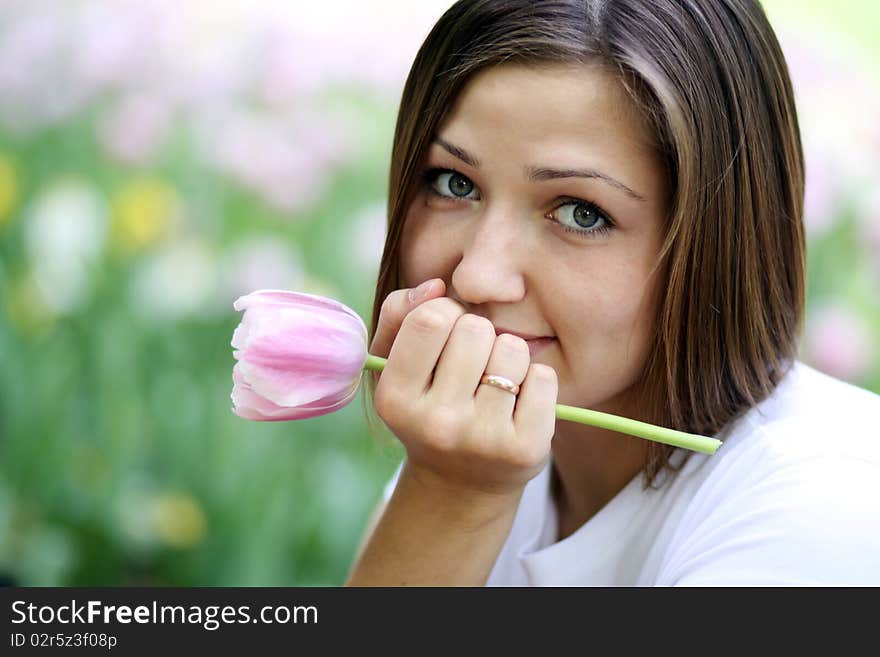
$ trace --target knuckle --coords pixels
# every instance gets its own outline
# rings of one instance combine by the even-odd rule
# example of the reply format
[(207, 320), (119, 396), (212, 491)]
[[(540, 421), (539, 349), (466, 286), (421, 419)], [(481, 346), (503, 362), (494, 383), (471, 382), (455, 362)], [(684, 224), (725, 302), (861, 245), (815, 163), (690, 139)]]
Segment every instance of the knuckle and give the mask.
[(426, 442), (432, 447), (440, 451), (448, 451), (456, 443), (462, 424), (460, 413), (451, 408), (443, 406), (436, 406), (425, 414), (424, 423), (424, 434)]
[(546, 450), (538, 442), (522, 445), (521, 448), (517, 453), (517, 465), (523, 469), (533, 469), (540, 465), (544, 460), (546, 456)]
[(529, 353), (528, 345), (524, 339), (518, 336), (506, 333), (502, 333), (496, 337), (496, 343), (502, 348), (512, 353)]
[(445, 314), (435, 307), (428, 304), (424, 304), (408, 314), (404, 322), (407, 327), (418, 332), (428, 334), (436, 332), (447, 327), (449, 323), (449, 321)]
[(530, 446), (521, 444), (513, 440), (506, 443), (503, 456), (505, 462), (511, 467), (518, 469), (528, 469), (533, 467), (533, 454)]
[(557, 376), (555, 369), (545, 364), (534, 363), (530, 365), (528, 374), (537, 381), (543, 383), (555, 386), (558, 385)]
[(494, 336), (494, 329), (490, 321), (474, 314), (465, 313), (458, 318), (455, 325), (456, 330), (460, 330), (475, 336), (490, 335)]
[(381, 386), (381, 380), (377, 386), (374, 395), (374, 404), (376, 411), (384, 421), (391, 418), (402, 405), (402, 395), (397, 391), (387, 386)]
[(464, 307), (459, 303), (448, 297), (437, 297), (426, 302), (426, 305), (430, 304), (432, 306), (441, 309), (451, 317), (457, 317), (465, 313)]

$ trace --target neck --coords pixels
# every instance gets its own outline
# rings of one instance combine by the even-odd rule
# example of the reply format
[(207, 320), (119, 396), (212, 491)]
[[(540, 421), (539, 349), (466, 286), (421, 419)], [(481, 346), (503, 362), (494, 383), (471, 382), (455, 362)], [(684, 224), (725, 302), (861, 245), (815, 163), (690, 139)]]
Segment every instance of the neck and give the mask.
[(552, 443), (553, 463), (551, 493), (555, 499), (560, 521), (560, 540), (574, 531), (591, 518), (623, 489), (643, 469), (647, 448), (647, 441), (611, 431), (564, 421), (559, 421)]

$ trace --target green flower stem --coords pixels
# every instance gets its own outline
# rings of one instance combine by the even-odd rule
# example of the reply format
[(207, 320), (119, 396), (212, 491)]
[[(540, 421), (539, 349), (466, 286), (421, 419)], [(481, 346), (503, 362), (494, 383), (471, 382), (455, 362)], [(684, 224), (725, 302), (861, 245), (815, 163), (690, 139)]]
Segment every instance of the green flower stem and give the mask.
[[(670, 429), (635, 420), (587, 409), (560, 404), (556, 404), (556, 418), (602, 428), (649, 440), (708, 454), (714, 454), (722, 442), (717, 439)], [(369, 354), (363, 369), (380, 371), (385, 367), (386, 359)]]

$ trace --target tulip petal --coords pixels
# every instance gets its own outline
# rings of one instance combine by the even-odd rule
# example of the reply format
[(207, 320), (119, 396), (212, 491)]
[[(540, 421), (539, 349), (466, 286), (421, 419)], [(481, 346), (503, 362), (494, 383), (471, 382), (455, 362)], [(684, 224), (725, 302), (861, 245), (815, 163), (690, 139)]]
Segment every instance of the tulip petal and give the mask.
[(279, 406), (290, 407), (299, 407), (334, 395), (338, 396), (348, 394), (353, 380), (359, 380), (359, 373), (354, 375), (331, 377), (321, 373), (294, 372), (271, 368), (254, 366), (245, 361), (239, 361), (243, 375), (257, 394)]
[(348, 405), (356, 395), (359, 385), (353, 385), (348, 393), (341, 398), (337, 395), (322, 399), (305, 406), (295, 408), (278, 406), (256, 394), (251, 387), (243, 377), (237, 364), (233, 369), (233, 378), (234, 384), (231, 396), (234, 406), (232, 410), (237, 415), (246, 419), (264, 421), (277, 421), (297, 419), (304, 419), (329, 413)]
[(329, 310), (341, 312), (357, 320), (364, 328), (364, 336), (368, 333), (361, 317), (349, 307), (335, 300), (318, 295), (284, 290), (270, 290), (259, 290), (238, 298), (233, 304), (234, 309), (240, 311), (256, 306), (274, 305), (289, 306), (313, 307), (325, 311)]
[(359, 315), (343, 304), (321, 296), (282, 290), (261, 290), (237, 299), (233, 304), (236, 310), (245, 310), (244, 317), (232, 336), (233, 355), (237, 362), (233, 371), (233, 411), (244, 418), (267, 420), (294, 419), (327, 413), (346, 405), (356, 394), (367, 355), (367, 328)]
[(254, 308), (247, 313), (253, 313), (247, 347), (237, 355), (244, 376), (258, 394), (281, 406), (299, 406), (349, 388), (353, 380), (359, 379), (367, 354), (366, 343), (359, 331), (353, 332), (351, 320), (338, 321), (342, 316), (329, 317), (312, 314), (302, 308)]

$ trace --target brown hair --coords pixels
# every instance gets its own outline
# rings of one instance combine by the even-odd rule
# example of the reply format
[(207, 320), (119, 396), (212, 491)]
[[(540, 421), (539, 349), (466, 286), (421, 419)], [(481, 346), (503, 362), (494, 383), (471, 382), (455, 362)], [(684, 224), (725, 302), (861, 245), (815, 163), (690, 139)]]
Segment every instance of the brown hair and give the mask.
[[(374, 336), (382, 303), (390, 292), (401, 287), (399, 272), (401, 234), (408, 209), (417, 193), (426, 152), (447, 111), (471, 76), (481, 69), (506, 62), (530, 66), (597, 63), (617, 76), (653, 133), (669, 179), (670, 201), (665, 240), (654, 269), (668, 276), (658, 305), (654, 343), (640, 379), (641, 398), (653, 423), (711, 436), (771, 393), (796, 358), (805, 305), (805, 241), (803, 224), (804, 164), (795, 105), (787, 64), (758, 0), (459, 0), (440, 18), (417, 53), (402, 94), (393, 143), (389, 183), (387, 235), (378, 276), (370, 333)], [(669, 462), (673, 447), (651, 442), (644, 470), (649, 483)], [(375, 393), (375, 378), (366, 377), (370, 397)]]

